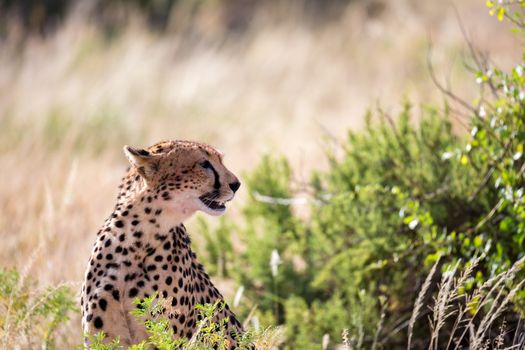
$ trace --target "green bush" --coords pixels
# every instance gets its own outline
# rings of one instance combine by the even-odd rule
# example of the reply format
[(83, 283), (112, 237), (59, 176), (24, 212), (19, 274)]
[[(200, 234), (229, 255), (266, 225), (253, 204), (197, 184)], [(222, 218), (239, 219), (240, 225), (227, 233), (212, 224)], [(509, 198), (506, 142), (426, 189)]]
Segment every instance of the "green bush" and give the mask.
[[(169, 350), (181, 349), (190, 350), (207, 350), (211, 349), (224, 350), (229, 349), (231, 344), (226, 334), (228, 319), (216, 320), (216, 316), (224, 306), (224, 302), (218, 302), (214, 304), (196, 305), (201, 319), (197, 323), (197, 330), (191, 339), (183, 338), (175, 338), (168, 318), (165, 312), (170, 303), (156, 295), (141, 300), (136, 298), (133, 302), (137, 307), (130, 313), (143, 323), (149, 335), (148, 339), (126, 348), (130, 350), (146, 350), (150, 349)], [(250, 350), (252, 344), (262, 340), (270, 339), (274, 330), (267, 329), (259, 332), (249, 331), (235, 338), (237, 342), (235, 350)], [(93, 335), (86, 334), (92, 350), (114, 350), (123, 349), (118, 338), (109, 342), (105, 340), (105, 335), (101, 332)], [(259, 349), (268, 349), (263, 345)]]
[[(368, 347), (380, 319), (383, 298), (389, 315), (395, 315), (386, 326), (393, 328), (402, 315), (410, 315), (414, 299), (436, 254), (442, 246), (438, 238), (483, 213), (483, 205), (465, 206), (469, 192), (468, 178), (476, 174), (472, 169), (463, 167), (455, 161), (443, 158), (443, 154), (460, 146), (461, 142), (451, 131), (450, 122), (435, 111), (428, 110), (418, 126), (412, 126), (409, 119), (410, 108), (407, 104), (396, 125), (387, 124), (385, 115), (379, 112), (379, 123), (374, 123), (368, 117), (365, 132), (350, 133), (341, 159), (330, 155), (329, 171), (312, 174), (312, 204), (305, 220), (281, 199), (293, 197), (293, 177), (288, 163), (282, 159), (265, 158), (257, 169), (246, 179), (252, 195), (245, 211), (246, 222), (238, 236), (243, 238), (247, 247), (236, 266), (247, 267), (240, 272), (240, 282), (246, 286), (248, 296), (257, 302), (261, 311), (272, 310), (276, 320), (287, 325), (289, 348), (318, 349), (325, 333), (335, 341), (340, 341), (343, 328), (360, 344)], [(272, 275), (270, 264), (274, 250), (280, 257), (277, 275)], [(261, 201), (261, 195), (275, 200)]]
[(78, 311), (74, 294), (69, 286), (63, 285), (51, 287), (41, 290), (31, 281), (24, 278), (15, 270), (0, 269), (0, 349), (19, 349), (23, 348), (32, 349), (36, 348), (49, 349), (56, 348), (56, 341), (60, 334), (60, 329), (69, 320), (70, 314)]
[[(341, 333), (346, 329), (356, 348), (405, 348), (408, 335), (407, 326), (416, 298), (432, 265), (441, 257), (440, 266), (444, 271), (459, 263), (460, 268), (477, 261), (475, 269), (460, 288), (464, 296), (483, 286), (524, 256), (525, 230), (524, 180), (525, 170), (524, 144), (525, 140), (525, 64), (521, 63), (509, 72), (480, 66), (476, 78), (481, 85), (479, 99), (473, 107), (464, 103), (471, 125), (470, 136), (461, 136), (453, 130), (449, 105), (442, 108), (425, 107), (417, 118), (407, 102), (395, 122), (381, 110), (368, 113), (364, 130), (350, 133), (340, 149), (342, 156), (328, 153), (329, 169), (311, 173), (308, 215), (294, 205), (298, 193), (292, 168), (286, 159), (267, 156), (246, 179), (250, 196), (244, 211), (244, 222), (234, 228), (246, 247), (242, 255), (230, 254), (237, 271), (230, 272), (247, 289), (248, 305), (258, 304), (258, 316), (263, 322), (285, 324), (287, 331), (287, 348), (318, 349), (327, 335), (336, 343), (342, 342)], [(513, 310), (505, 314), (506, 325), (516, 326), (519, 315), (524, 316), (525, 290), (516, 290), (511, 294)], [(430, 330), (427, 322), (419, 322), (412, 331), (412, 344), (428, 347)], [(521, 19), (507, 3), (502, 16), (511, 16), (522, 32), (525, 27)], [(453, 324), (446, 323), (440, 330), (441, 334), (452, 334)], [(509, 278), (508, 285), (513, 286), (525, 277), (518, 269), (516, 282)], [(477, 315), (492, 311), (483, 307)], [(494, 13), (500, 15), (502, 10), (495, 9)]]

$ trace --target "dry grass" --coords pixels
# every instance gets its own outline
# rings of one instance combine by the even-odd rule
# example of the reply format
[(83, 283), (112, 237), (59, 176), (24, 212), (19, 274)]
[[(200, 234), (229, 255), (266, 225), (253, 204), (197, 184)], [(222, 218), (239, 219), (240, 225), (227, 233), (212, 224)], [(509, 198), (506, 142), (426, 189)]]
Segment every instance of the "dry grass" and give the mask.
[[(0, 265), (23, 268), (42, 283), (79, 283), (90, 251), (94, 233), (112, 207), (117, 184), (124, 171), (125, 161), (120, 151), (123, 144), (147, 145), (160, 139), (183, 138), (205, 141), (219, 147), (227, 154), (226, 163), (235, 171), (251, 169), (263, 152), (273, 151), (287, 154), (299, 169), (322, 168), (322, 136), (343, 137), (347, 128), (358, 128), (365, 109), (378, 102), (394, 113), (401, 97), (406, 96), (417, 102), (440, 101), (441, 97), (428, 78), (426, 67), (426, 48), (429, 31), (434, 43), (434, 62), (441, 77), (453, 76), (452, 86), (468, 99), (475, 95), (476, 87), (471, 76), (462, 69), (460, 54), (465, 45), (451, 6), (431, 1), (400, 1), (386, 3), (386, 10), (378, 17), (367, 17), (365, 5), (357, 4), (349, 8), (338, 21), (321, 28), (304, 25), (301, 14), (286, 15), (284, 21), (274, 19), (281, 9), (262, 12), (252, 29), (241, 38), (225, 37), (220, 43), (207, 41), (189, 42), (183, 31), (164, 36), (150, 32), (136, 18), (112, 41), (106, 40), (96, 26), (84, 20), (82, 10), (73, 14), (59, 31), (46, 38), (32, 38), (19, 48), (16, 28), (0, 44), (0, 158), (3, 170), (0, 174), (0, 234), (4, 248), (0, 252)], [(509, 29), (488, 16), (481, 0), (462, 0), (456, 4), (474, 41), (504, 68), (521, 55), (519, 45), (504, 33)], [(80, 338), (79, 320), (74, 320), (71, 329), (71, 344), (76, 344)]]
[[(523, 349), (525, 345), (522, 329), (506, 330), (505, 321), (502, 317), (507, 310), (518, 291), (522, 290), (525, 280), (515, 278), (517, 273), (522, 270), (525, 262), (525, 256), (514, 263), (512, 267), (487, 281), (479, 287), (469, 291), (465, 289), (466, 282), (473, 274), (481, 259), (477, 258), (467, 264), (460, 274), (457, 273), (459, 262), (443, 273), (436, 296), (433, 302), (432, 313), (429, 319), (431, 331), (428, 349), (452, 349), (456, 350), (464, 348), (468, 343), (468, 349), (476, 350), (495, 349)], [(425, 282), (415, 304), (409, 327), (409, 338), (407, 349), (411, 349), (411, 341), (413, 328), (422, 307), (426, 305), (424, 298), (439, 262), (435, 264)], [(447, 323), (452, 326), (445, 332), (441, 331)], [(514, 336), (509, 336), (510, 332), (514, 332)]]

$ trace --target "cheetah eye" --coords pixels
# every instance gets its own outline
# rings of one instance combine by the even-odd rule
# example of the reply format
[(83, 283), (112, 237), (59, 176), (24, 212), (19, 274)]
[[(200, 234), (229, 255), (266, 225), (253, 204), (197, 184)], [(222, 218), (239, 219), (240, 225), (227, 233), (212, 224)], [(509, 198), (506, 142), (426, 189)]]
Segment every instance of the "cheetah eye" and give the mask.
[(203, 168), (208, 169), (208, 168), (212, 168), (212, 167), (211, 163), (207, 160), (200, 163), (200, 164)]

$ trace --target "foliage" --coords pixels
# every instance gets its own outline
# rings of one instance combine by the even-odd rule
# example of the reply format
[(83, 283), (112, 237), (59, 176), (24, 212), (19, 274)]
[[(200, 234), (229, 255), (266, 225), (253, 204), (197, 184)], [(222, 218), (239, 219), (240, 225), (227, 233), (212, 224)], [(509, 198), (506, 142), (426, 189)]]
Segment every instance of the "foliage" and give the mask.
[[(338, 150), (340, 154), (328, 153), (329, 169), (313, 172), (306, 190), (310, 203), (307, 216), (298, 204), (306, 189), (294, 180), (293, 170), (285, 158), (265, 157), (254, 172), (245, 177), (250, 195), (244, 211), (244, 225), (235, 227), (247, 248), (242, 255), (232, 256), (240, 284), (246, 286), (248, 299), (259, 306), (258, 316), (266, 323), (277, 322), (287, 326), (287, 348), (318, 349), (326, 337), (339, 344), (345, 328), (354, 348), (384, 347), (394, 349), (407, 341), (406, 322), (409, 318), (417, 295), (431, 266), (441, 257), (439, 267), (445, 270), (466, 268), (476, 260), (473, 273), (458, 286), (464, 294), (478, 290), (512, 267), (524, 254), (525, 234), (524, 159), (525, 129), (525, 66), (522, 62), (508, 73), (479, 63), (476, 77), (480, 87), (480, 97), (473, 106), (452, 95), (451, 103), (458, 103), (467, 111), (471, 130), (469, 137), (456, 136), (450, 119), (463, 117), (447, 104), (442, 108), (424, 107), (417, 119), (410, 104), (406, 103), (396, 122), (382, 110), (368, 113), (364, 130), (350, 133)], [(518, 317), (525, 315), (525, 292), (519, 288), (525, 273), (515, 269), (516, 279), (510, 278), (504, 282), (509, 289), (501, 291), (514, 311), (502, 311), (509, 327), (519, 326)], [(430, 346), (436, 349), (447, 346), (427, 337), (435, 331), (436, 323), (418, 323), (411, 331), (415, 348)], [(483, 319), (495, 311), (489, 307), (477, 309), (471, 323), (480, 328)], [(454, 335), (454, 324), (447, 319), (440, 325), (439, 334)], [(518, 14), (507, 9), (503, 14), (516, 22), (521, 31), (524, 27)], [(483, 62), (473, 50), (474, 62)]]
[(69, 320), (71, 313), (78, 312), (73, 292), (67, 285), (61, 285), (47, 288), (42, 290), (36, 287), (34, 283), (28, 281), (15, 270), (0, 269), (0, 348), (7, 349), (24, 347), (50, 349), (54, 348), (59, 334), (59, 329)]
[[(213, 349), (224, 350), (230, 348), (230, 339), (225, 335), (228, 319), (217, 319), (217, 315), (224, 307), (224, 303), (219, 301), (214, 304), (196, 305), (199, 313), (196, 331), (191, 339), (183, 338), (175, 338), (166, 312), (170, 304), (156, 294), (142, 300), (138, 299), (133, 300), (136, 308), (130, 312), (135, 317), (144, 325), (149, 336), (148, 339), (138, 344), (134, 344), (126, 349), (133, 350), (145, 350), (149, 349), (172, 350), (178, 349), (195, 350), (204, 350)], [(101, 332), (94, 335), (86, 334), (90, 345), (90, 349), (97, 350), (114, 350), (123, 348), (118, 338), (109, 342), (105, 340), (105, 335)], [(254, 332), (250, 331), (238, 336), (235, 349), (246, 350), (251, 348), (251, 344), (266, 337), (270, 338), (272, 331), (267, 330), (263, 332)]]
[(204, 238), (206, 243), (205, 246), (204, 265), (209, 267), (208, 272), (213, 275), (216, 275), (223, 278), (228, 277), (229, 268), (228, 264), (233, 260), (234, 251), (231, 236), (234, 226), (222, 217), (219, 221), (219, 226), (213, 230), (208, 225), (206, 221), (201, 218), (198, 222), (199, 226), (199, 232)]
[[(397, 315), (410, 312), (415, 293), (427, 271), (421, 262), (436, 251), (437, 226), (446, 231), (458, 226), (460, 220), (472, 219), (477, 211), (465, 205), (469, 180), (458, 173), (465, 170), (455, 163), (441, 157), (448, 149), (458, 147), (461, 142), (452, 134), (450, 122), (443, 118), (434, 110), (429, 110), (419, 126), (412, 126), (409, 119), (410, 106), (406, 105), (397, 125), (388, 124), (386, 114), (379, 113), (381, 123), (375, 124), (369, 117), (364, 133), (350, 133), (342, 159), (329, 155), (330, 168), (326, 173), (314, 173), (311, 187), (313, 194), (308, 219), (303, 219), (294, 212), (292, 206), (280, 204), (277, 199), (293, 197), (293, 181), (290, 168), (286, 160), (265, 158), (259, 167), (247, 180), (252, 196), (245, 212), (247, 225), (239, 235), (244, 238), (247, 249), (236, 266), (248, 266), (241, 272), (241, 283), (247, 287), (249, 297), (257, 299), (262, 310), (274, 310), (275, 318), (287, 325), (290, 348), (318, 348), (325, 333), (335, 341), (340, 341), (342, 329), (347, 329), (358, 345), (369, 344), (381, 315), (381, 297), (388, 301), (388, 313)], [(272, 275), (269, 265), (273, 250), (278, 252), (280, 259), (277, 275)], [(276, 198), (275, 202), (261, 202), (259, 193), (269, 198)]]

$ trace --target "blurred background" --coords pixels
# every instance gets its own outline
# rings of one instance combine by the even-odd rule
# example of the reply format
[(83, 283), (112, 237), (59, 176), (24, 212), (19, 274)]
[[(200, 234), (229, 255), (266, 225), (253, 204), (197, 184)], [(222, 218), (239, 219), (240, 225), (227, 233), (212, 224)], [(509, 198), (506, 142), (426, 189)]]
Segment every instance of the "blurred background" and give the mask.
[[(105, 153), (120, 152), (120, 145), (127, 143), (146, 145), (163, 138), (186, 138), (207, 141), (226, 151), (232, 167), (241, 170), (250, 168), (250, 160), (264, 151), (273, 150), (283, 152), (308, 166), (321, 152), (318, 140), (325, 134), (342, 137), (348, 128), (360, 128), (365, 109), (378, 105), (394, 111), (405, 97), (417, 104), (441, 101), (442, 97), (429, 79), (427, 60), (429, 43), (433, 44), (432, 61), (440, 79), (446, 80), (467, 100), (474, 98), (477, 85), (463, 65), (466, 44), (460, 29), (460, 21), (477, 46), (503, 69), (520, 57), (518, 38), (507, 35), (509, 27), (488, 15), (484, 4), (476, 0), (444, 2), (406, 0), (270, 1), (240, 0), (218, 1), (133, 0), (87, 1), (30, 1), (2, 1), (0, 30), (0, 112), (2, 123), (2, 149), (46, 143), (54, 146), (96, 149)], [(239, 145), (250, 154), (244, 157), (238, 149)]]
[[(163, 139), (192, 139), (212, 144), (226, 153), (225, 164), (240, 176), (252, 170), (265, 153), (286, 155), (300, 180), (312, 169), (326, 169), (326, 146), (346, 137), (348, 130), (361, 130), (366, 110), (379, 107), (396, 116), (406, 98), (413, 102), (416, 117), (429, 104), (442, 105), (444, 97), (430, 79), (429, 58), (438, 79), (470, 103), (480, 90), (469, 67), (467, 35), (499, 68), (509, 68), (521, 58), (522, 39), (509, 34), (510, 26), (488, 15), (484, 0), (439, 1), (425, 0), (308, 0), (286, 1), (243, 0), (86, 0), (80, 1), (52, 0), (0, 1), (0, 225), (0, 267), (15, 267), (36, 278), (40, 285), (63, 283), (79, 288), (97, 229), (112, 209), (118, 183), (126, 168), (122, 145), (147, 146)], [(236, 218), (247, 194), (245, 186), (228, 214)], [(218, 281), (230, 299), (238, 286), (234, 281)], [(79, 318), (75, 315), (69, 330), (80, 340)], [(460, 134), (468, 131), (459, 123), (453, 122), (453, 132)]]

